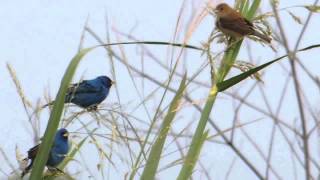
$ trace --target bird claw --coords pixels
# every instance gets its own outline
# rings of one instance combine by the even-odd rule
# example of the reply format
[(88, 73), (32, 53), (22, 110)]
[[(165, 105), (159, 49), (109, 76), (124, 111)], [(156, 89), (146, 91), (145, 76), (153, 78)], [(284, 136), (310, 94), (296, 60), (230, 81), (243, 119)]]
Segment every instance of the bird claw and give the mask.
[(86, 107), (87, 111), (91, 112), (89, 111), (97, 111), (98, 110), (98, 106), (96, 105), (91, 105), (93, 106), (89, 106), (87, 109)]
[(48, 171), (52, 174), (48, 174), (48, 176), (56, 176), (65, 174), (65, 172), (64, 172), (58, 168), (56, 167), (48, 167)]

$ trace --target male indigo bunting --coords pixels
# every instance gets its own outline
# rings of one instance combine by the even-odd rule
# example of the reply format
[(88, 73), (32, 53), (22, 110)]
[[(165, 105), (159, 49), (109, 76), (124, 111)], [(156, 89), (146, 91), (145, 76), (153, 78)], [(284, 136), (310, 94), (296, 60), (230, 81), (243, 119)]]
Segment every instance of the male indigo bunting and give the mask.
[(271, 38), (261, 33), (256, 30), (251, 22), (243, 17), (240, 13), (233, 9), (228, 5), (226, 3), (222, 3), (218, 5), (217, 5), (214, 11), (216, 13), (217, 17), (216, 24), (217, 28), (225, 34), (231, 36), (235, 38), (242, 38), (247, 35), (251, 35), (256, 36), (269, 43), (271, 42)]
[[(69, 150), (68, 137), (69, 134), (67, 130), (63, 128), (60, 128), (56, 133), (52, 148), (51, 148), (48, 159), (46, 165), (47, 166), (49, 170), (56, 167), (57, 166), (63, 161)], [(30, 164), (26, 167), (22, 173), (21, 177), (22, 177), (29, 172), (29, 171), (32, 167), (34, 160), (35, 159), (39, 149), (40, 144), (35, 146), (28, 151), (28, 157), (24, 160), (28, 161), (29, 158), (31, 160)]]
[[(79, 83), (73, 84), (68, 88), (67, 93), (65, 99), (65, 103), (72, 103), (77, 105), (83, 108), (93, 108), (95, 109), (98, 104), (99, 104), (106, 98), (109, 93), (110, 88), (114, 83), (109, 77), (105, 76), (100, 76), (96, 78), (91, 80), (83, 80), (83, 81)], [(42, 107), (45, 107), (54, 103), (54, 101), (47, 104)]]

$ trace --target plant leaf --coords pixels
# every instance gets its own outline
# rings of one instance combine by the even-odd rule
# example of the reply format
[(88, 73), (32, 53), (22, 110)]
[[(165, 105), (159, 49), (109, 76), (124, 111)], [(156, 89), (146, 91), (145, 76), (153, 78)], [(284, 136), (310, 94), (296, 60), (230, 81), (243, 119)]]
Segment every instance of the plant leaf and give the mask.
[[(233, 67), (237, 68), (238, 69), (243, 72), (247, 72), (248, 70), (253, 69), (256, 67), (254, 64), (244, 61), (237, 60), (239, 61), (235, 61), (235, 64), (234, 62)], [(258, 81), (263, 82), (261, 78), (261, 74), (258, 72), (255, 73), (251, 76), (256, 79)]]
[[(197, 144), (198, 144), (196, 148), (195, 147), (193, 157), (196, 161), (199, 158), (200, 152), (202, 148), (204, 143), (207, 139), (208, 138), (209, 130), (206, 130), (202, 135), (200, 139), (198, 140)], [(176, 179), (181, 180), (185, 180), (190, 179), (191, 173), (192, 175), (192, 170), (194, 167), (196, 163), (185, 161), (184, 166), (187, 163), (189, 163), (189, 167), (190, 167), (189, 171), (184, 171), (186, 172), (180, 171), (179, 177)]]
[[(221, 92), (237, 84), (248, 77), (256, 73), (262, 69), (288, 56), (288, 54), (277, 58), (271, 61), (257, 67), (249, 70), (241, 74), (228, 79), (221, 82), (217, 84), (218, 91)], [(302, 49), (301, 49), (296, 52), (300, 52), (305, 51), (311, 49), (320, 47), (320, 44), (315, 44), (317, 45), (312, 45)]]
[(184, 160), (182, 168), (177, 179), (180, 180), (185, 180), (189, 179), (192, 174), (193, 170), (194, 167), (197, 161), (203, 143), (201, 140), (204, 134), (206, 125), (213, 107), (218, 91), (217, 92), (217, 87), (214, 85), (211, 89), (209, 94), (204, 108), (201, 114), (201, 116), (197, 127), (193, 137), (192, 138), (191, 144), (187, 154)]
[(57, 95), (55, 101), (48, 123), (44, 136), (43, 141), (40, 146), (40, 148), (35, 160), (32, 171), (31, 172), (30, 179), (32, 180), (36, 180), (41, 179), (45, 164), (49, 154), (54, 138), (56, 132), (59, 124), (63, 109), (64, 105), (65, 95), (66, 93), (73, 76), (76, 70), (77, 66), (83, 57), (95, 47), (83, 49), (77, 54), (74, 57), (69, 64), (69, 65), (64, 75)]
[(181, 82), (178, 90), (170, 105), (169, 109), (166, 115), (162, 124), (160, 132), (156, 140), (151, 149), (146, 165), (142, 174), (141, 179), (146, 180), (151, 179), (155, 179), (156, 172), (160, 161), (161, 155), (166, 138), (171, 127), (171, 124), (178, 110), (182, 96), (186, 86), (186, 76), (185, 74)]
[(261, 0), (254, 0), (251, 5), (251, 7), (250, 7), (248, 12), (247, 13), (245, 17), (249, 20), (252, 20), (259, 6), (260, 6)]
[(248, 77), (256, 73), (260, 70), (283, 58), (288, 56), (286, 54), (285, 56), (281, 56), (281, 57), (264, 64), (253, 69), (251, 69), (245, 72), (240, 74), (240, 75), (235, 76), (222, 82), (217, 84), (218, 90), (220, 92), (221, 92), (237, 84)]

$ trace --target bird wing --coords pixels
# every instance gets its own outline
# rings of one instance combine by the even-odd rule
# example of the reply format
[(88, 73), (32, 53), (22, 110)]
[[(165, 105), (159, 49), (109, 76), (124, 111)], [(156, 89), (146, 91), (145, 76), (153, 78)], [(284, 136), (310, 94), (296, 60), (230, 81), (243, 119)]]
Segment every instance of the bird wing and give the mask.
[(40, 144), (37, 145), (28, 150), (28, 159), (34, 159), (36, 156), (40, 146)]
[(254, 30), (253, 29), (253, 24), (249, 21), (247, 19), (240, 17), (236, 17), (238, 18), (220, 18), (219, 25), (224, 29), (238, 33), (242, 35), (245, 35), (252, 34)]
[(67, 92), (69, 94), (76, 93), (79, 94), (77, 93), (82, 93), (99, 92), (100, 90), (101, 89), (97, 87), (89, 81), (87, 80), (85, 80), (79, 83), (72, 84), (68, 89)]

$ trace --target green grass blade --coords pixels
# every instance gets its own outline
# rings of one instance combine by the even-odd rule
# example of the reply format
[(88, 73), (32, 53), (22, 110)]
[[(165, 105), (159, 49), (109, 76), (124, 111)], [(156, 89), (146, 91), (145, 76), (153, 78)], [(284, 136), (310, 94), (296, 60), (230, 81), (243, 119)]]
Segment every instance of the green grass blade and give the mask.
[(254, 74), (260, 70), (264, 68), (281, 59), (285, 57), (286, 56), (283, 56), (274, 60), (259, 66), (255, 68), (249, 70), (236, 76), (226, 80), (222, 82), (217, 84), (218, 90), (220, 92), (221, 92), (237, 84), (243, 80)]
[(136, 41), (132, 42), (125, 42), (113, 43), (103, 44), (98, 46), (106, 46), (123, 45), (134, 45), (141, 44), (158, 45), (166, 45), (179, 47), (184, 48), (197, 50), (202, 51), (206, 51), (205, 49), (191, 45), (180, 43), (163, 42), (161, 41)]
[[(218, 91), (221, 92), (237, 84), (243, 80), (254, 74), (264, 68), (265, 68), (270, 65), (288, 56), (289, 55), (284, 55), (282, 56), (277, 58), (273, 60), (259, 66), (255, 68), (251, 69), (247, 71), (222, 82), (218, 83), (217, 82)], [(314, 48), (319, 48), (320, 46), (320, 44), (318, 44), (316, 45), (308, 46), (308, 47), (298, 50), (298, 52), (300, 52), (308, 50)]]
[(247, 14), (249, 4), (249, 0), (244, 0), (240, 1), (240, 6), (239, 10), (241, 14)]
[[(205, 131), (200, 139), (197, 143), (198, 145), (194, 151), (194, 159), (196, 160), (198, 159), (202, 148), (204, 143), (207, 139), (208, 138), (209, 130)], [(196, 163), (191, 163), (189, 164), (190, 168), (187, 172), (186, 174), (182, 174), (181, 171), (179, 177), (178, 176), (177, 180), (186, 180), (190, 179), (191, 176), (193, 172), (194, 167)]]
[(201, 140), (205, 133), (204, 132), (205, 128), (211, 112), (214, 103), (218, 92), (216, 86), (213, 86), (210, 92), (204, 108), (202, 113), (195, 133), (192, 139), (192, 141), (189, 149), (187, 155), (184, 160), (183, 166), (181, 170), (177, 179), (180, 180), (185, 180), (189, 179), (192, 173), (194, 167), (197, 161), (198, 156), (200, 152), (202, 145), (203, 142)]
[(175, 96), (170, 104), (170, 106), (162, 124), (160, 132), (155, 142), (152, 147), (145, 167), (141, 177), (142, 180), (148, 180), (155, 179), (156, 172), (158, 167), (161, 156), (161, 155), (166, 138), (171, 127), (171, 124), (175, 116), (179, 106), (181, 98), (182, 98), (184, 90), (186, 86), (186, 76), (185, 74), (181, 82), (178, 90)]
[[(170, 84), (178, 66), (179, 60), (178, 60), (173, 67), (170, 74), (165, 86), (165, 89), (158, 106), (154, 115), (153, 120), (152, 120), (149, 128), (146, 134), (146, 136), (142, 145), (141, 150), (135, 161), (132, 172), (131, 173), (129, 179), (132, 180), (133, 180), (138, 170), (138, 165), (141, 161), (142, 154), (143, 156), (144, 154), (144, 150), (150, 136), (156, 120), (160, 111), (160, 108), (168, 91), (169, 87)], [(144, 156), (146, 160), (147, 159), (144, 155), (143, 158)]]
[(66, 93), (73, 76), (76, 70), (77, 66), (81, 60), (87, 53), (93, 49), (94, 48), (88, 48), (82, 50), (73, 58), (68, 67), (64, 75), (57, 95), (55, 99), (55, 101), (49, 120), (44, 136), (42, 143), (41, 143), (39, 151), (36, 157), (30, 177), (31, 180), (36, 180), (41, 179), (44, 168), (45, 165), (48, 158), (48, 155), (52, 145), (56, 131), (58, 127), (62, 113), (64, 105), (65, 95)]
[[(183, 165), (178, 177), (178, 180), (186, 180), (190, 178), (192, 174), (193, 169), (197, 161), (202, 145), (203, 141), (201, 141), (204, 135), (204, 131), (217, 95), (219, 91), (217, 86), (218, 85), (214, 84), (211, 89), (204, 108), (202, 113), (195, 133), (192, 139), (192, 141), (186, 157), (185, 158)], [(221, 65), (216, 76), (216, 83), (222, 82), (230, 70), (233, 65), (240, 50), (241, 45), (243, 40), (238, 41), (234, 40), (230, 42), (231, 46), (227, 50), (223, 57)], [(251, 19), (255, 13), (260, 3), (260, 0), (255, 0), (252, 4), (250, 8), (244, 16)], [(242, 7), (242, 11), (248, 8), (248, 5), (244, 4), (240, 4), (239, 7)], [(243, 0), (242, 3), (246, 3)]]
[[(239, 52), (242, 42), (242, 40), (241, 40), (237, 42), (230, 47), (228, 49), (224, 55), (221, 66), (219, 69), (217, 76), (217, 82), (222, 82), (231, 68), (234, 63), (237, 56)], [(244, 14), (243, 15), (249, 20), (251, 20), (253, 17), (260, 4), (260, 0), (254, 0), (249, 10), (247, 11), (249, 5), (248, 1), (241, 1), (242, 4), (240, 4), (240, 12), (241, 10)], [(231, 42), (234, 43), (235, 41)]]
[(248, 20), (252, 20), (252, 19), (254, 16), (259, 6), (260, 6), (261, 0), (254, 0), (249, 10), (246, 14), (245, 16)]
[(242, 40), (240, 40), (240, 41), (233, 45), (228, 49), (224, 55), (222, 62), (217, 74), (217, 82), (219, 82), (223, 81), (225, 77), (230, 70), (233, 65), (238, 54), (239, 53), (242, 42)]

